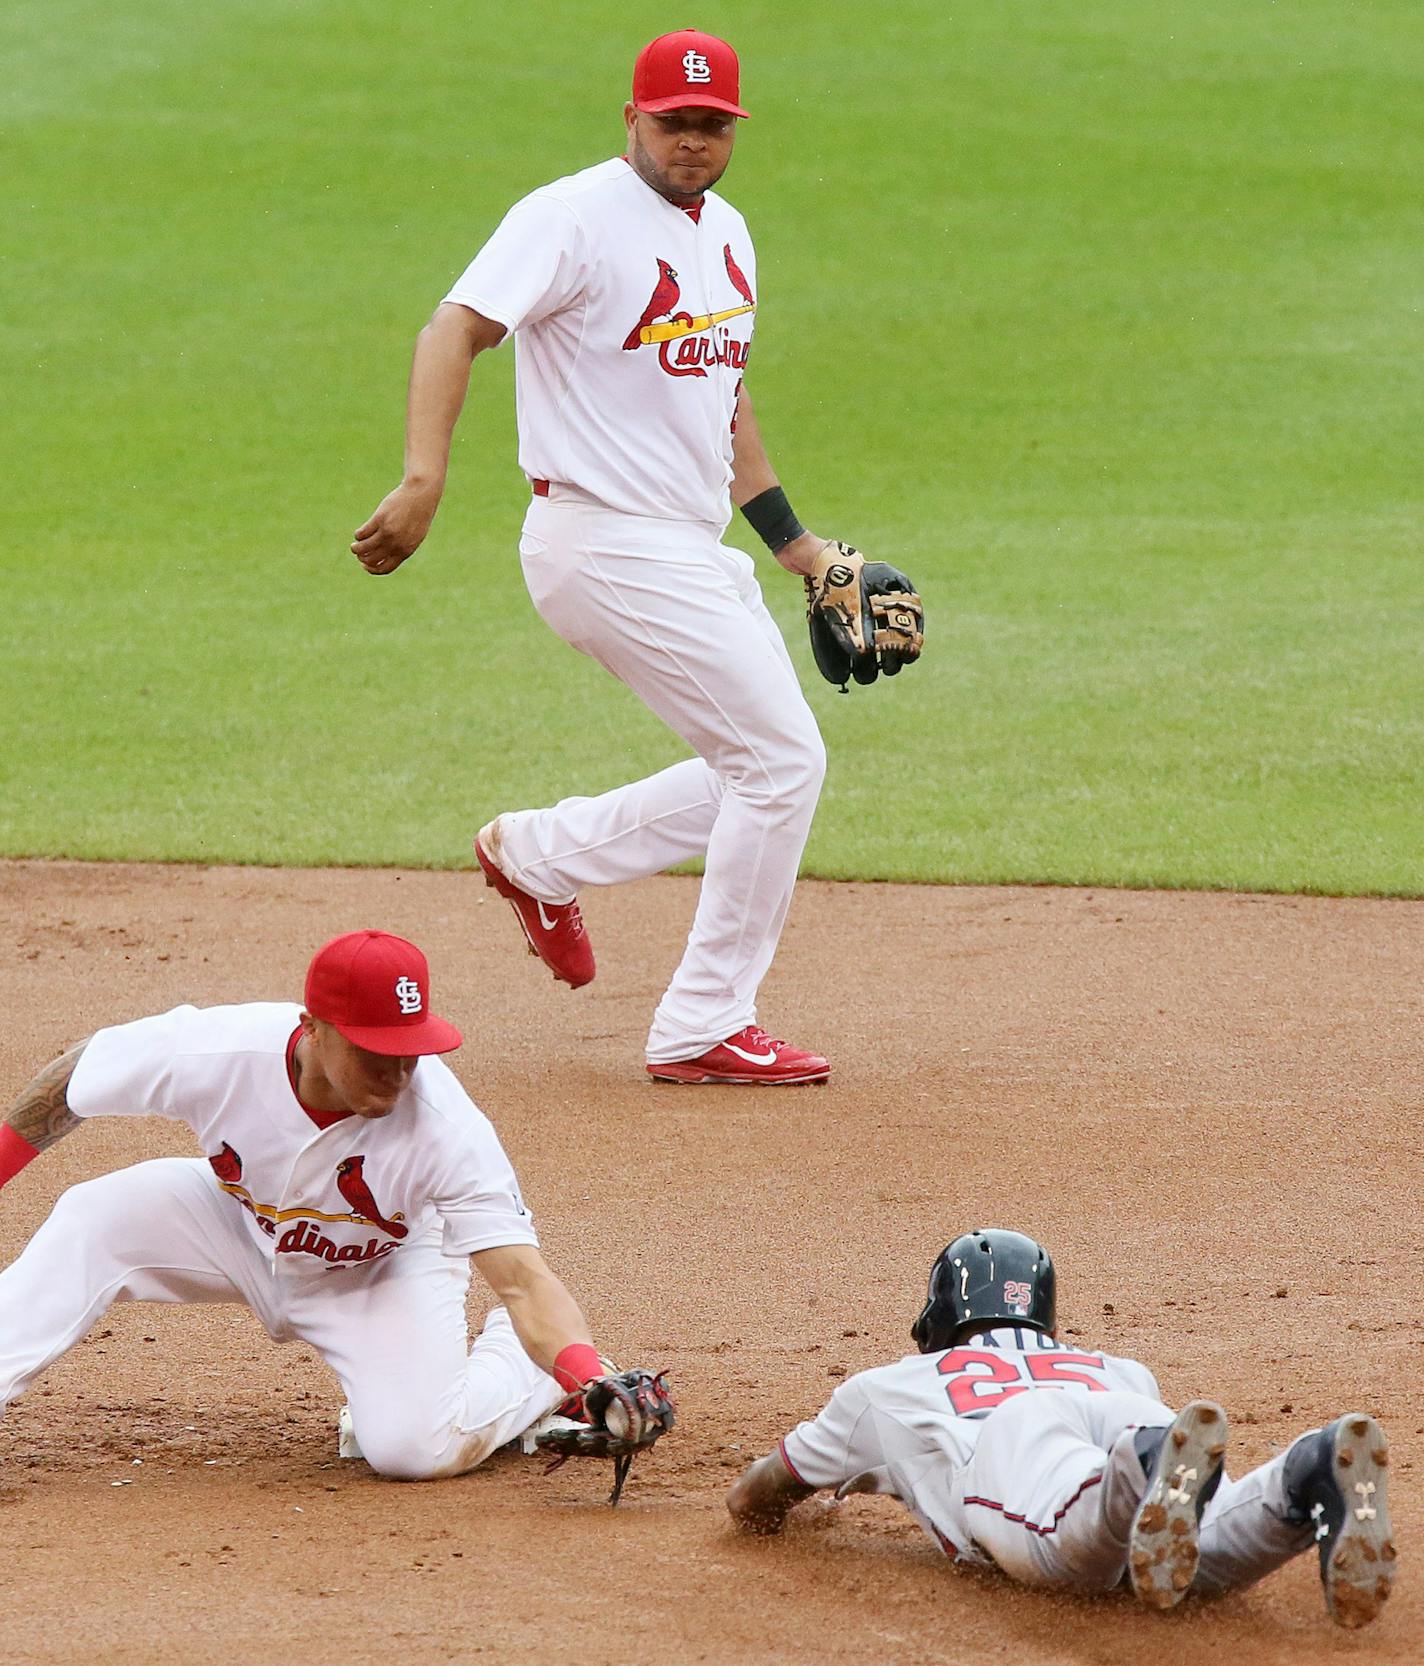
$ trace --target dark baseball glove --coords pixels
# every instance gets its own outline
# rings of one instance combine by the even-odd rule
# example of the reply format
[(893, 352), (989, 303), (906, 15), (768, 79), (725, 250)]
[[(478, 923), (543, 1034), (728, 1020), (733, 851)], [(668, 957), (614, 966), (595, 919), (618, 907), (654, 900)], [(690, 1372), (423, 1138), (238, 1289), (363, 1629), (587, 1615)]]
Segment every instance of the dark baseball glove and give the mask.
[(633, 1369), (596, 1378), (560, 1405), (535, 1436), (537, 1450), (556, 1456), (555, 1468), (569, 1457), (610, 1458), (615, 1464), (615, 1483), (609, 1503), (617, 1504), (634, 1455), (650, 1447), (675, 1425), (675, 1408), (667, 1387), (665, 1374)]
[(846, 693), (850, 678), (861, 684), (871, 684), (882, 671), (890, 677), (919, 657), (923, 641), (924, 616), (922, 602), (907, 575), (883, 562), (867, 562), (855, 548), (838, 541), (826, 545), (818, 557), (814, 571), (806, 577), (807, 612), (813, 656), (822, 675)]

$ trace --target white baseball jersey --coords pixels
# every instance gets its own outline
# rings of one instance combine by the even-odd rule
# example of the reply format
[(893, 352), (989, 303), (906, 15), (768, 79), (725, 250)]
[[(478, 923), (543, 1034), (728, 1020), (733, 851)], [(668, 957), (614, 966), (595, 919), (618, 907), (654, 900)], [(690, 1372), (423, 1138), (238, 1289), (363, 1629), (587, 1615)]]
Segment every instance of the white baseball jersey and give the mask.
[(1020, 1395), (1047, 1392), (1083, 1397), (1106, 1392), (1127, 1393), (1157, 1402), (1158, 1388), (1151, 1371), (1136, 1361), (1076, 1348), (1025, 1327), (1003, 1327), (969, 1337), (963, 1346), (925, 1355), (915, 1354), (890, 1365), (860, 1373), (839, 1386), (822, 1413), (788, 1433), (780, 1447), (790, 1473), (810, 1487), (894, 1495), (906, 1505), (928, 1535), (950, 1555), (970, 1561), (990, 1561), (967, 1530), (957, 1478), (971, 1459), (990, 1413)]
[(326, 1116), (303, 1108), (294, 1088), (291, 1060), (298, 1036), (301, 1007), (290, 1003), (255, 1003), (202, 1009), (190, 1006), (95, 1032), (77, 1064), (66, 1095), (76, 1116), (153, 1114), (185, 1123), (193, 1130), (223, 1190), (278, 1273), (347, 1271), (378, 1263), (441, 1224), (445, 1254), (454, 1256), (506, 1245), (537, 1245), (537, 1237), (497, 1134), (438, 1056), (422, 1057), (392, 1112), (380, 1119)]
[(530, 477), (574, 486), (609, 508), (637, 515), (725, 526), (731, 516), (732, 430), (737, 394), (749, 352), (755, 313), (756, 258), (743, 217), (714, 192), (706, 193), (696, 219), (649, 187), (624, 158), (615, 158), (545, 186), (517, 202), (446, 297), (504, 325), (515, 337), (519, 464)]

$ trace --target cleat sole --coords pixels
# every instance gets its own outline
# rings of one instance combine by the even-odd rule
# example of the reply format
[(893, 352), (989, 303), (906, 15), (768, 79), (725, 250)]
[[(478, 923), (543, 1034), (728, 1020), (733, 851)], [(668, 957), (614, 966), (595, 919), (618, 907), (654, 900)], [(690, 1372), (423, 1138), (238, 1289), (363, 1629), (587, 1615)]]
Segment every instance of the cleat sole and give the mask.
[(1164, 1611), (1177, 1605), (1191, 1587), (1199, 1565), (1198, 1516), (1200, 1495), (1219, 1471), (1226, 1447), (1226, 1414), (1214, 1402), (1198, 1400), (1183, 1408), (1169, 1429), (1155, 1461), (1129, 1534), (1128, 1571), (1133, 1594), (1146, 1606)]
[(1391, 1593), (1398, 1553), (1392, 1535), (1387, 1496), (1388, 1445), (1375, 1419), (1361, 1415), (1344, 1417), (1338, 1425), (1334, 1458), (1336, 1481), (1345, 1500), (1345, 1518), (1322, 1566), (1322, 1581), (1327, 1610), (1336, 1624), (1346, 1629), (1358, 1629), (1374, 1621)]

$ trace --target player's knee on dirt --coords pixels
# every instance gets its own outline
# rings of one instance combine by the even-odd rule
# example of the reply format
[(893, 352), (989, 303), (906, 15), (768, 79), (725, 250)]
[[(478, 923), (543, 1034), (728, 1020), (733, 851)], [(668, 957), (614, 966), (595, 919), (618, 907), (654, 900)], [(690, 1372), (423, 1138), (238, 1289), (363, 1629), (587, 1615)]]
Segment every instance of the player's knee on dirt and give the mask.
[(484, 1462), (495, 1449), (496, 1428), (491, 1427), (469, 1430), (443, 1423), (422, 1425), (418, 1419), (405, 1420), (398, 1426), (370, 1426), (369, 1416), (364, 1425), (357, 1410), (353, 1406), (353, 1429), (364, 1459), (375, 1472), (386, 1479), (404, 1481), (434, 1480), (464, 1473)]
[(365, 1461), (381, 1478), (399, 1481), (422, 1481), (442, 1478), (476, 1466), (488, 1453), (477, 1450), (462, 1461), (453, 1454), (450, 1440), (438, 1441), (411, 1431), (369, 1431), (356, 1424), (355, 1432)]

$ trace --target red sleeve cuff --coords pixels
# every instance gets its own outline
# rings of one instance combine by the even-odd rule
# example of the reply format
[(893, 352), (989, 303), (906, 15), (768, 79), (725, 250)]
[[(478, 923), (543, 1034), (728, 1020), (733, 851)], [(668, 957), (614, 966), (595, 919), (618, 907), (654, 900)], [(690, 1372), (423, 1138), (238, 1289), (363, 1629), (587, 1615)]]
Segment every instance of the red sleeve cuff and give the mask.
[(587, 1383), (603, 1375), (604, 1367), (596, 1349), (591, 1344), (573, 1343), (563, 1348), (555, 1358), (552, 1374), (566, 1392), (574, 1393)]
[(4, 1185), (39, 1154), (39, 1150), (7, 1123), (0, 1126), (0, 1186)]

